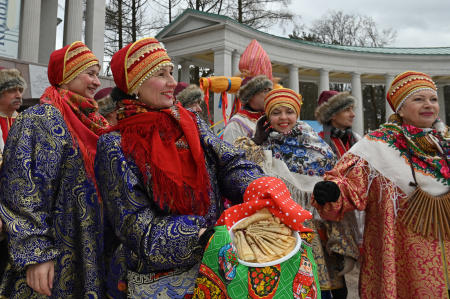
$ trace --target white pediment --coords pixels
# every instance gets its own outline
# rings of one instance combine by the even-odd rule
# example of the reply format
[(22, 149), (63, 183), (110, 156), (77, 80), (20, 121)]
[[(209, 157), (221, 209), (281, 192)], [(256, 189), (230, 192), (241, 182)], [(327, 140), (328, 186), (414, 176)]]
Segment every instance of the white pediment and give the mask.
[(158, 34), (158, 39), (161, 39), (165, 37), (169, 37), (203, 28), (210, 27), (219, 24), (224, 23), (225, 21), (224, 19), (222, 23), (219, 18), (212, 19), (209, 15), (204, 15), (200, 12), (191, 12), (188, 10), (181, 15), (172, 23), (167, 26), (162, 32)]

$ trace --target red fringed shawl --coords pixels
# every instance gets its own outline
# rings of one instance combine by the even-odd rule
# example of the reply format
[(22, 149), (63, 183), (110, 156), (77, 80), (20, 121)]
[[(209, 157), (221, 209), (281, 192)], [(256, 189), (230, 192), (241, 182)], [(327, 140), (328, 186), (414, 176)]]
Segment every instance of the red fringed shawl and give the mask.
[(93, 99), (86, 98), (67, 90), (51, 86), (45, 90), (40, 99), (40, 104), (45, 103), (50, 104), (57, 108), (61, 113), (74, 141), (78, 146), (82, 155), (88, 177), (95, 181), (94, 166), (94, 162), (96, 151), (97, 141), (99, 137), (104, 131), (108, 127), (108, 123), (104, 117), (98, 113), (98, 107), (96, 103)]
[[(180, 106), (173, 106), (167, 109), (157, 110), (141, 102), (133, 100), (124, 100), (119, 103), (119, 123), (109, 131), (119, 131), (122, 137), (121, 146), (126, 157), (132, 157), (139, 168), (146, 182), (150, 172), (155, 200), (162, 207), (167, 206), (175, 212), (184, 215), (192, 214), (205, 215), (210, 205), (209, 192), (211, 188), (208, 174), (206, 168), (204, 153), (200, 143), (199, 135), (195, 115)], [(176, 143), (180, 141), (188, 146), (179, 148)]]

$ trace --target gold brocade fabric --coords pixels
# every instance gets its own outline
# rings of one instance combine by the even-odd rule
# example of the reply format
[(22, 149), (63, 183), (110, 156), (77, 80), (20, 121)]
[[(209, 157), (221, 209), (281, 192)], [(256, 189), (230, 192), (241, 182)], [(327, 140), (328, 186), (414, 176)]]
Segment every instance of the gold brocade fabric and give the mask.
[(263, 167), (264, 157), (263, 149), (259, 146), (254, 143), (250, 138), (246, 137), (240, 137), (234, 141), (233, 145), (240, 149), (244, 151), (246, 159), (255, 163), (261, 167)]
[(86, 170), (79, 148), (75, 145), (61, 114), (55, 107), (47, 104), (34, 106), (21, 113), (10, 130), (4, 153), (4, 161), (0, 177), (0, 214), (8, 237), (9, 261), (4, 275), (1, 279), (0, 288), (0, 298), (41, 298), (45, 297), (30, 289), (26, 281), (26, 270), (28, 265), (53, 260), (55, 264), (52, 298), (76, 299), (83, 298), (104, 298), (103, 228), (102, 207), (99, 202), (93, 181), (86, 178)]
[[(107, 295), (115, 299), (127, 297), (127, 289), (119, 289), (120, 285), (127, 285), (127, 271), (131, 271), (133, 278), (154, 277), (154, 288), (142, 298), (157, 298), (160, 291), (168, 292), (164, 298), (175, 298), (169, 294), (178, 294), (176, 299), (193, 292), (194, 283), (188, 283), (183, 275), (180, 280), (172, 279), (173, 273), (181, 268), (191, 267), (202, 260), (204, 249), (198, 243), (198, 229), (215, 224), (224, 210), (223, 200), (222, 196), (234, 203), (241, 203), (245, 191), (250, 182), (264, 175), (258, 166), (243, 159), (243, 153), (227, 143), (220, 140), (203, 121), (197, 119), (201, 146), (204, 150), (204, 158), (212, 189), (210, 196), (211, 205), (205, 217), (197, 215), (180, 215), (167, 208), (161, 209), (154, 196), (151, 176), (145, 181), (135, 160), (130, 157), (125, 157), (121, 143), (122, 135), (118, 132), (113, 132), (103, 135), (99, 138), (95, 170), (108, 221), (119, 239), (116, 243), (107, 274)], [(128, 289), (128, 296), (132, 296), (138, 289)], [(182, 147), (187, 146), (181, 138), (176, 144)], [(132, 282), (130, 286), (138, 286)]]
[(398, 298), (402, 299), (419, 298), (448, 298), (448, 287), (445, 282), (449, 274), (450, 241), (434, 239), (431, 235), (424, 237), (406, 228), (398, 218), (402, 216), (408, 204), (406, 195), (394, 184), (370, 165), (363, 159), (351, 153), (347, 153), (324, 178), (337, 183), (341, 191), (341, 196), (337, 202), (323, 206), (315, 205), (322, 217), (331, 220), (340, 220), (345, 213), (356, 209), (365, 210), (366, 214), (363, 255), (361, 269), (360, 292), (361, 298)]

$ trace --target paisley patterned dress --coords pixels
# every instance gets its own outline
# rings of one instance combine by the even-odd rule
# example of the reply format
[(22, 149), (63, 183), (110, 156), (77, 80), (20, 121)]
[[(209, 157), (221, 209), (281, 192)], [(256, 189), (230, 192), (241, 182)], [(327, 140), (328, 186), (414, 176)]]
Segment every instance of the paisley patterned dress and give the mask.
[[(204, 250), (198, 242), (198, 233), (201, 228), (215, 223), (224, 210), (222, 196), (236, 203), (242, 202), (243, 194), (248, 185), (254, 180), (264, 175), (261, 168), (254, 164), (243, 159), (243, 153), (217, 137), (201, 119), (197, 117), (200, 141), (205, 156), (205, 160), (212, 190), (210, 196), (210, 207), (205, 216), (191, 215), (178, 215), (167, 209), (161, 208), (154, 198), (150, 178), (145, 182), (135, 161), (125, 157), (121, 145), (121, 136), (119, 132), (112, 132), (99, 137), (95, 166), (96, 175), (101, 195), (105, 204), (107, 217), (118, 238), (114, 254), (109, 265), (107, 282), (108, 296), (113, 298), (142, 297), (184, 298), (191, 296)], [(182, 137), (176, 143), (179, 148), (187, 146)]]
[[(401, 220), (411, 204), (408, 198), (417, 188), (409, 183), (414, 182), (408, 156), (412, 154), (412, 163), (419, 186), (428, 194), (438, 197), (450, 191), (450, 174), (448, 166), (443, 155), (450, 156), (450, 131), (438, 118), (433, 129), (425, 130), (391, 120), (376, 130), (369, 133), (349, 150), (330, 172), (325, 173), (324, 179), (335, 182), (341, 190), (341, 196), (336, 202), (320, 206), (313, 202), (322, 217), (331, 220), (340, 220), (350, 211), (358, 210), (366, 212), (362, 261), (360, 279), (360, 298), (448, 298), (450, 267), (449, 261), (450, 251), (450, 241), (442, 235), (436, 237), (431, 233), (424, 235), (413, 230)], [(414, 149), (407, 154), (407, 143)], [(419, 218), (414, 215), (414, 223)], [(427, 207), (423, 206), (424, 212)]]
[(0, 284), (0, 298), (40, 298), (44, 297), (31, 289), (26, 282), (26, 267), (31, 264), (55, 260), (55, 273), (51, 298), (104, 298), (103, 226), (101, 208), (93, 180), (87, 178), (85, 165), (78, 147), (71, 135), (60, 111), (50, 104), (35, 105), (21, 113), (10, 130), (4, 154), (4, 162), (0, 177), (0, 215), (6, 226), (10, 257)]

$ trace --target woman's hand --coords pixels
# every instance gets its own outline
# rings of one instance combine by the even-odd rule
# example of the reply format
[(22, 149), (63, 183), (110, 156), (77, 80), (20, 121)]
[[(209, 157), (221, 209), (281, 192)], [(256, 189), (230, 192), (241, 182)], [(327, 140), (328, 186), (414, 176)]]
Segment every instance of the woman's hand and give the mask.
[(199, 230), (198, 237), (200, 238), (206, 230), (206, 228), (202, 228)]
[(50, 291), (53, 287), (54, 271), (54, 264), (53, 260), (51, 260), (46, 262), (37, 264), (29, 265), (26, 272), (26, 276), (27, 284), (34, 290), (39, 293), (43, 295), (52, 296)]
[(215, 231), (213, 226), (211, 226), (207, 228), (202, 228), (200, 229), (198, 234), (199, 238), (199, 243), (202, 247), (206, 247), (207, 244), (213, 235)]
[(270, 122), (265, 125), (264, 125), (267, 120), (267, 116), (265, 115), (261, 117), (257, 120), (254, 136), (250, 139), (258, 145), (261, 145), (268, 137), (271, 131), (269, 128), (270, 126)]
[(338, 273), (336, 274), (339, 276), (343, 276), (351, 271), (354, 267), (356, 260), (350, 257), (346, 256), (344, 256), (344, 268)]
[(5, 234), (3, 228), (3, 224), (0, 218), (0, 241), (3, 241), (6, 237), (6, 232)]
[(313, 191), (314, 198), (317, 203), (322, 206), (326, 204), (327, 203), (335, 202), (339, 199), (340, 195), (340, 190), (337, 184), (331, 181), (322, 181), (315, 184)]

